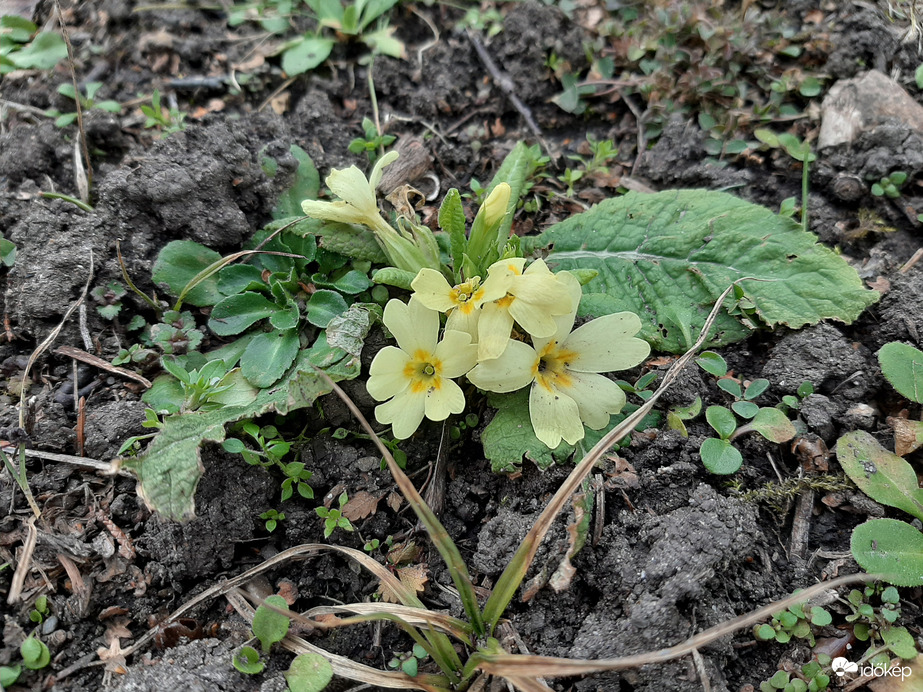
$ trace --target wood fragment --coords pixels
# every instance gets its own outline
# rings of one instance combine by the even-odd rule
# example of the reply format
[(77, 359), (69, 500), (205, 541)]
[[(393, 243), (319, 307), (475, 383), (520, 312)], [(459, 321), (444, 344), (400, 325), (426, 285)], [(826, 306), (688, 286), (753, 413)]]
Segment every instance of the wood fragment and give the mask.
[(20, 600), (26, 577), (30, 569), (32, 562), (32, 558), (37, 542), (37, 531), (34, 524), (35, 517), (30, 517), (26, 523), (27, 535), (22, 548), (17, 566), (12, 578), (7, 600), (8, 605), (14, 605)]

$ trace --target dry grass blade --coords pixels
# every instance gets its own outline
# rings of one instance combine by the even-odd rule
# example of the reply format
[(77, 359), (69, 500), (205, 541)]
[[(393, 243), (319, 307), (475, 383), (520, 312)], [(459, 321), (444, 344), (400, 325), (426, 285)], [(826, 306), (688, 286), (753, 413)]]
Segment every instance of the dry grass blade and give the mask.
[(675, 646), (648, 653), (609, 659), (588, 660), (509, 654), (475, 654), (483, 657), (483, 661), (478, 665), (479, 669), (491, 674), (509, 678), (521, 675), (556, 677), (563, 677), (603, 671), (621, 670), (674, 660), (682, 657), (738, 630), (758, 623), (790, 606), (803, 603), (834, 588), (844, 585), (881, 579), (884, 575), (852, 574), (818, 584), (756, 610), (715, 626), (698, 634)]
[(661, 384), (648, 401), (602, 438), (585, 456), (558, 490), (529, 532), (499, 579), (484, 609), (484, 618), (491, 631), (514, 595), (529, 568), (542, 541), (557, 516), (573, 493), (578, 489), (583, 481), (610, 447), (633, 430), (649, 412), (660, 397), (670, 386), (706, 341), (710, 330), (728, 296), (736, 284), (730, 285), (721, 295), (713, 307), (696, 341), (691, 348), (676, 361), (667, 372)]
[(18, 602), (21, 596), (26, 577), (32, 565), (32, 559), (35, 548), (37, 544), (37, 531), (35, 527), (35, 518), (33, 517), (26, 522), (26, 527), (27, 533), (22, 550), (20, 551), (19, 560), (11, 581), (10, 590), (7, 599), (7, 603), (12, 605)]
[(304, 615), (312, 626), (319, 624), (311, 621), (320, 615), (335, 614), (365, 615), (386, 614), (397, 616), (412, 626), (436, 628), (465, 642), (470, 641), (471, 629), (468, 623), (443, 613), (394, 604), (378, 603), (355, 603), (342, 606), (320, 606), (307, 611)]
[[(310, 643), (298, 636), (289, 634), (281, 642), (282, 647), (296, 654), (309, 653), (318, 654), (326, 658), (331, 664), (334, 674), (351, 680), (390, 689), (418, 689), (430, 692), (442, 692), (446, 689), (444, 677), (436, 676), (419, 675), (415, 678), (398, 671), (383, 671), (357, 663), (348, 658), (331, 653)], [(249, 622), (253, 619), (255, 609), (241, 597), (228, 594), (230, 602), (238, 613)], [(297, 614), (279, 609), (264, 603), (265, 607), (290, 617)]]
[(115, 366), (101, 358), (71, 346), (63, 345), (56, 349), (55, 353), (59, 355), (63, 355), (99, 368), (111, 373), (133, 380), (145, 387), (149, 388), (153, 385), (148, 379), (132, 371)]
[(522, 692), (550, 692), (552, 688), (548, 687), (545, 683), (537, 679), (518, 676), (506, 676), (505, 680)]

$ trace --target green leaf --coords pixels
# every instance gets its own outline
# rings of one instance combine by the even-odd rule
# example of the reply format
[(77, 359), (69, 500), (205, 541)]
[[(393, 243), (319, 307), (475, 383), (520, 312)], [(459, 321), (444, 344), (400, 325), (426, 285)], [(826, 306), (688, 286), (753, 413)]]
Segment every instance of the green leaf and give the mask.
[(537, 144), (531, 147), (520, 141), (506, 157), (487, 188), (487, 196), (500, 182), (507, 182), (511, 188), (510, 198), (507, 207), (507, 213), (497, 232), (497, 237), (505, 237), (509, 236), (514, 216), (519, 200), (530, 177), (538, 167), (541, 151)]
[(818, 96), (822, 90), (822, 84), (815, 76), (807, 76), (801, 83), (799, 87), (799, 91), (801, 95), (807, 98), (812, 98)]
[(12, 686), (17, 681), (21, 674), (22, 670), (22, 666), (18, 664), (11, 666), (0, 666), (0, 688), (6, 689)]
[(760, 409), (758, 405), (749, 401), (736, 401), (731, 404), (731, 409), (742, 418), (749, 420), (756, 416)]
[(279, 306), (268, 299), (262, 294), (248, 291), (243, 293), (228, 296), (216, 304), (212, 311), (208, 321), (209, 328), (216, 334), (220, 336), (227, 336), (239, 334), (247, 329), (258, 321), (267, 317), (280, 310)]
[(737, 398), (743, 398), (743, 390), (739, 382), (733, 379), (725, 378), (718, 380), (717, 384), (719, 388)]
[[(253, 633), (260, 641), (264, 653), (269, 653), (272, 644), (279, 642), (285, 637), (289, 629), (291, 622), (290, 618), (261, 604), (255, 611), (251, 625)], [(288, 605), (283, 597), (278, 595), (270, 595), (264, 599), (266, 604), (283, 609), (288, 609)]]
[(10, 267), (14, 265), (16, 257), (17, 251), (15, 244), (3, 237), (0, 237), (0, 261), (5, 266)]
[(766, 379), (760, 378), (762, 379), (753, 380), (747, 387), (744, 393), (744, 398), (748, 400), (752, 400), (763, 394), (770, 386), (770, 382)]
[(256, 675), (263, 672), (263, 670), (266, 666), (260, 659), (260, 655), (258, 651), (251, 646), (243, 646), (234, 656), (232, 662), (235, 668), (245, 675)]
[(276, 312), (270, 316), (269, 322), (273, 328), (280, 330), (293, 330), (298, 326), (300, 318), (300, 310), (298, 306), (294, 301), (290, 301), (287, 307)]
[(705, 467), (714, 474), (727, 475), (735, 473), (740, 469), (743, 459), (739, 451), (728, 441), (715, 438), (708, 438), (702, 444), (700, 450), (700, 456)]
[(290, 217), (302, 216), (301, 202), (307, 199), (316, 199), (320, 190), (320, 180), (319, 173), (309, 155), (299, 145), (291, 144), (289, 151), (298, 162), (298, 166), (292, 186), (281, 194), (272, 212), (272, 216), (276, 219)]
[(150, 508), (173, 520), (184, 520), (194, 516), (194, 494), (202, 472), (199, 447), (206, 441), (220, 443), (225, 439), (225, 425), (243, 419), (252, 419), (272, 411), (283, 414), (311, 405), (318, 396), (329, 393), (330, 389), (312, 369), (312, 365), (324, 369), (334, 381), (355, 378), (359, 372), (359, 361), (341, 350), (329, 347), (322, 335), (311, 348), (299, 352), (294, 366), (283, 381), (272, 388), (261, 390), (253, 400), (245, 404), (223, 406), (214, 410), (167, 417), (161, 430), (142, 455), (121, 460), (122, 465), (138, 476), (138, 493)]
[(823, 627), (832, 624), (832, 617), (829, 612), (822, 607), (818, 606), (811, 607), (810, 616), (811, 624), (818, 627)]
[(717, 377), (724, 377), (727, 373), (728, 368), (726, 362), (723, 357), (716, 353), (711, 351), (705, 351), (694, 361), (707, 372)]
[(332, 39), (308, 35), (298, 41), (283, 52), (281, 64), (283, 70), (290, 77), (298, 75), (313, 69), (325, 61), (330, 54), (336, 42)]
[(894, 654), (903, 659), (914, 659), (918, 654), (914, 638), (905, 627), (887, 627), (880, 630), (883, 643)]
[(184, 395), (182, 385), (173, 375), (164, 374), (155, 378), (151, 386), (142, 396), (142, 401), (156, 411), (166, 411), (170, 413), (177, 413), (180, 408), (179, 404), (183, 401)]
[(785, 414), (777, 408), (762, 407), (746, 427), (755, 431), (771, 442), (781, 443), (792, 439), (797, 433), (795, 427)]
[(50, 32), (41, 32), (25, 47), (7, 56), (16, 66), (22, 69), (29, 69), (50, 70), (67, 57), (67, 50), (66, 45), (61, 35)]
[(510, 394), (488, 393), (488, 404), (496, 409), (496, 413), (481, 434), (485, 457), (491, 462), (494, 473), (510, 472), (519, 467), (524, 456), (535, 463), (542, 470), (546, 469), (556, 462), (566, 460), (573, 451), (573, 447), (563, 442), (553, 451), (535, 436), (529, 414), (529, 393), (527, 388)]
[(28, 669), (33, 670), (38, 670), (47, 666), (50, 662), (50, 653), (48, 647), (41, 641), (33, 636), (28, 636), (22, 643), (20, 647), (20, 653), (22, 657), (24, 666)]
[(341, 293), (349, 295), (355, 295), (367, 289), (373, 285), (367, 274), (357, 270), (350, 270), (344, 275), (333, 281), (329, 280), (326, 275), (318, 273), (312, 276), (311, 281), (318, 287), (335, 289)]
[(879, 351), (878, 356), (883, 375), (902, 396), (917, 403), (923, 403), (923, 352), (909, 345), (897, 342), (891, 342), (884, 345)]
[(439, 210), (438, 223), (441, 229), (449, 235), (452, 258), (452, 265), (457, 277), (467, 248), (466, 227), (466, 218), (458, 189), (451, 188), (444, 198)]
[(283, 673), (289, 688), (290, 692), (320, 692), (326, 688), (333, 676), (333, 670), (329, 661), (321, 655), (314, 653), (299, 654), (294, 658), (288, 670)]
[(892, 519), (872, 519), (854, 528), (851, 540), (851, 551), (857, 563), (867, 572), (874, 574), (887, 574), (886, 581), (897, 586), (916, 586), (923, 585), (923, 533), (904, 522)]
[(836, 454), (841, 466), (853, 482), (867, 495), (876, 501), (902, 510), (918, 518), (923, 520), (923, 489), (920, 488), (914, 468), (902, 458), (883, 448), (873, 436), (864, 431), (853, 431), (841, 437), (836, 444)]
[(372, 277), (372, 281), (377, 284), (386, 284), (407, 290), (411, 290), (411, 283), (416, 276), (416, 273), (394, 267), (386, 267), (375, 272)]
[(242, 374), (251, 385), (260, 388), (267, 388), (276, 383), (285, 373), (295, 360), (299, 349), (299, 336), (297, 330), (289, 329), (257, 334), (250, 343), (242, 355), (240, 363)]
[(719, 435), (723, 439), (730, 437), (737, 428), (737, 421), (733, 414), (727, 408), (720, 406), (709, 406), (706, 410), (706, 419), (709, 424)]
[[(688, 329), (694, 334), (700, 330), (714, 302), (732, 282), (752, 277), (764, 280), (741, 282), (759, 317), (766, 326), (786, 325), (794, 329), (831, 317), (849, 323), (878, 298), (878, 293), (865, 289), (856, 271), (829, 249), (816, 243), (816, 236), (802, 231), (799, 225), (768, 210), (722, 192), (683, 190), (646, 195), (632, 192), (604, 202), (589, 211), (552, 226), (539, 237), (540, 246), (554, 246), (546, 261), (557, 270), (582, 267), (599, 270), (599, 276), (585, 286), (580, 315), (598, 315), (625, 310), (638, 313), (644, 326), (641, 335), (657, 350), (684, 352), (687, 343), (679, 326), (664, 323), (663, 311), (686, 309), (692, 318)], [(710, 339), (712, 344), (730, 344), (748, 336), (750, 329), (729, 314), (721, 314)]]
[[(218, 253), (196, 242), (187, 240), (177, 240), (169, 243), (161, 250), (154, 264), (152, 275), (153, 282), (166, 284), (173, 296), (178, 296), (190, 281), (200, 272), (222, 258)], [(200, 283), (186, 295), (185, 301), (196, 306), (207, 306), (216, 304), (225, 297), (219, 290), (217, 276), (213, 275)]]
[(346, 312), (348, 305), (343, 296), (334, 291), (321, 289), (312, 294), (307, 304), (306, 311), (307, 320), (314, 325), (323, 328), (327, 327), (331, 319)]

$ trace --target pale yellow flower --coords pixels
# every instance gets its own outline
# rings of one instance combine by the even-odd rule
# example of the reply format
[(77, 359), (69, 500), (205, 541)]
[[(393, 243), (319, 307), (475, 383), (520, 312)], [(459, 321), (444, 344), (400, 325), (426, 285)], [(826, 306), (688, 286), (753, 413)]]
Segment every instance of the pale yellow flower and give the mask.
[(505, 286), (506, 295), (496, 301), (484, 305), (478, 322), (478, 360), (486, 360), (499, 357), (506, 348), (514, 321), (533, 337), (543, 338), (552, 336), (557, 328), (555, 317), (565, 315), (576, 311), (579, 294), (575, 297), (559, 277), (567, 274), (556, 275), (552, 273), (542, 259), (534, 261), (524, 271), (525, 258), (510, 258), (494, 263), (488, 270), (488, 281), (494, 281)]
[(477, 340), (477, 325), (481, 307), (506, 295), (506, 282), (498, 276), (483, 282), (476, 276), (467, 281), (452, 287), (443, 274), (432, 269), (425, 268), (420, 271), (411, 284), (415, 297), (428, 308), (447, 314), (446, 329), (462, 331), (471, 335), (473, 343)]
[(445, 330), (442, 341), (438, 342), (439, 320), (438, 313), (426, 307), (413, 296), (407, 305), (399, 300), (390, 300), (384, 309), (383, 322), (395, 337), (398, 347), (387, 346), (376, 355), (371, 364), (367, 390), (374, 399), (386, 402), (377, 406), (375, 410), (376, 419), (383, 424), (391, 424), (394, 438), (405, 439), (415, 432), (424, 417), (436, 421), (444, 420), (449, 414), (462, 412), (465, 405), (464, 396), (459, 386), (451, 379), (466, 374), (476, 363), (477, 348), (467, 333), (453, 330)]
[[(536, 437), (553, 450), (563, 440), (572, 445), (584, 437), (584, 426), (594, 429), (601, 429), (608, 425), (611, 414), (620, 412), (625, 403), (625, 394), (616, 383), (598, 373), (627, 369), (636, 366), (648, 356), (650, 348), (646, 342), (634, 336), (641, 328), (640, 319), (633, 313), (625, 312), (608, 315), (593, 320), (572, 331), (576, 308), (571, 313), (557, 318), (557, 329), (551, 336), (543, 338), (532, 337), (533, 346), (511, 339), (499, 358), (480, 362), (466, 377), (479, 388), (496, 392), (511, 392), (530, 385), (529, 407), (531, 421)], [(576, 279), (566, 273), (560, 273), (561, 280), (567, 283), (570, 294), (579, 297), (580, 287)]]
[(383, 168), (398, 158), (399, 154), (392, 151), (380, 157), (372, 169), (369, 179), (354, 165), (342, 170), (333, 169), (325, 180), (328, 187), (340, 200), (333, 201), (306, 200), (302, 202), (302, 210), (307, 216), (328, 221), (363, 225), (372, 230), (378, 243), (393, 266), (415, 272), (422, 267), (433, 266), (438, 267), (438, 258), (428, 257), (413, 241), (399, 233), (382, 217), (378, 207), (376, 189), (383, 175)]

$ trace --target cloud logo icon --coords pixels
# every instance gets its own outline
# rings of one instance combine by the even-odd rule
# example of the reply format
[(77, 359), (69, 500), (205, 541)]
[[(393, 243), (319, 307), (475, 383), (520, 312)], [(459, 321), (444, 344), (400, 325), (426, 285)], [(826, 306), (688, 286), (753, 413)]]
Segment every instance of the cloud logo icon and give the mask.
[(841, 677), (849, 673), (858, 672), (858, 664), (850, 661), (843, 657), (836, 657), (831, 663), (831, 668), (836, 675)]

